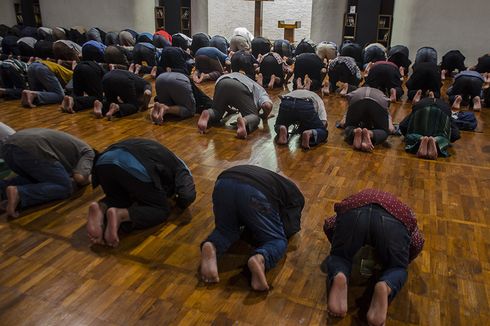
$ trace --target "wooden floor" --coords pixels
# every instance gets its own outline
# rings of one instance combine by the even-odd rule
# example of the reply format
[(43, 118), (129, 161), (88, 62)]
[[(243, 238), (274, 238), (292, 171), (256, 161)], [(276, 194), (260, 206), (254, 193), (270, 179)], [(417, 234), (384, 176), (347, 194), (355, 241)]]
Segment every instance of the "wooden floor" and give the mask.
[[(27, 211), (19, 219), (11, 221), (0, 215), (0, 325), (331, 325), (362, 325), (356, 306), (356, 288), (349, 293), (349, 315), (343, 320), (328, 318), (326, 303), (326, 275), (319, 267), (331, 248), (321, 228), (325, 216), (332, 215), (334, 203), (353, 193), (368, 187), (379, 188), (393, 193), (414, 208), (426, 240), (424, 251), (410, 266), (408, 282), (389, 309), (387, 325), (490, 325), (490, 128), (490, 109), (485, 109), (480, 115), (478, 132), (463, 132), (461, 138), (450, 151), (452, 157), (435, 161), (421, 160), (404, 152), (402, 137), (390, 137), (386, 146), (378, 146), (372, 154), (353, 151), (343, 140), (340, 130), (333, 127), (344, 111), (345, 103), (339, 96), (325, 97), (330, 133), (327, 143), (307, 152), (302, 151), (295, 139), (283, 148), (273, 144), (274, 118), (244, 140), (236, 140), (234, 130), (216, 127), (201, 136), (196, 129), (197, 117), (184, 121), (171, 121), (162, 126), (153, 126), (144, 113), (111, 122), (95, 119), (88, 111), (70, 115), (60, 113), (55, 105), (28, 110), (21, 108), (18, 101), (0, 103), (0, 120), (15, 128), (44, 127), (62, 130), (82, 138), (98, 150), (127, 137), (145, 137), (158, 140), (186, 161), (194, 176), (197, 188), (197, 199), (190, 208), (190, 216), (179, 216), (156, 228), (126, 236), (118, 249), (91, 247), (86, 235), (85, 227), (88, 202), (102, 197), (101, 190), (86, 189), (75, 198)], [(207, 287), (198, 280), (199, 244), (213, 228), (211, 194), (216, 177), (224, 169), (245, 162), (285, 173), (298, 183), (306, 198), (301, 231), (290, 243), (287, 255), (267, 276), (273, 288), (267, 295), (250, 291), (248, 278), (242, 271), (246, 262), (248, 249), (241, 244), (219, 262), (221, 283)], [(396, 124), (410, 112), (410, 104), (397, 103), (390, 107)], [(273, 93), (275, 112), (279, 106), (278, 91)], [(203, 88), (212, 95), (213, 84), (207, 84)]]

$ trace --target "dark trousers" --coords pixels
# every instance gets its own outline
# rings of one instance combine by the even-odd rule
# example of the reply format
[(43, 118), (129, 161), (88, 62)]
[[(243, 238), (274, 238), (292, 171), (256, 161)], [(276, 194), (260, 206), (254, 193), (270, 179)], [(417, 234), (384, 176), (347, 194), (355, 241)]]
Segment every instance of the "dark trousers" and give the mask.
[(475, 77), (467, 76), (459, 76), (455, 81), (453, 85), (448, 89), (447, 93), (450, 103), (453, 103), (455, 99), (458, 95), (462, 97), (463, 101), (463, 105), (469, 103), (470, 106), (472, 106), (472, 101), (474, 97), (479, 96), (481, 97), (483, 82), (481, 79)]
[[(116, 69), (106, 74), (102, 81), (102, 85), (106, 100), (104, 101), (103, 114), (105, 115), (109, 109), (110, 103), (115, 103), (119, 105), (119, 109), (118, 116), (127, 116), (138, 112), (142, 104), (142, 99), (144, 91), (147, 89), (151, 90), (151, 85), (138, 76), (127, 71)], [(122, 101), (124, 103), (119, 103), (118, 96)]]
[(435, 98), (440, 98), (441, 92), (440, 94), (440, 89), (432, 90), (434, 89), (429, 89), (425, 87), (423, 88), (413, 89), (409, 89), (407, 93), (408, 98), (410, 101), (414, 98), (416, 94), (419, 89), (422, 90), (422, 94), (424, 94), (428, 91), (433, 91), (434, 93)]
[(385, 64), (375, 65), (370, 71), (369, 74), (366, 78), (365, 82), (366, 86), (376, 88), (386, 93), (386, 94), (390, 94), (391, 87), (396, 90), (396, 96), (398, 100), (403, 94), (402, 86), (401, 77), (399, 70), (395, 67), (391, 65)]
[(329, 282), (341, 271), (348, 279), (351, 273), (353, 256), (366, 244), (375, 248), (376, 255), (383, 265), (383, 271), (379, 281), (385, 281), (391, 290), (389, 301), (393, 299), (403, 286), (408, 276), (407, 269), (409, 262), (410, 237), (407, 228), (399, 221), (378, 205), (372, 204), (350, 210), (343, 214), (337, 216), (331, 247), (330, 255), (327, 260)]
[(266, 56), (265, 56), (260, 65), (260, 72), (262, 73), (263, 77), (263, 84), (265, 85), (269, 84), (271, 77), (273, 74), (277, 77), (281, 79), (280, 84), (276, 84), (282, 86), (282, 85), (284, 81), (284, 76), (283, 65), (278, 63), (276, 59), (273, 55), (268, 55)]
[(133, 63), (142, 65), (145, 61), (147, 66), (151, 66), (152, 67), (156, 65), (156, 61), (155, 52), (151, 49), (144, 46), (136, 46), (134, 50), (133, 51)]
[(196, 70), (200, 73), (204, 73), (210, 75), (211, 80), (216, 80), (224, 73), (224, 69), (223, 66), (219, 60), (203, 55), (200, 55), (195, 57)]
[[(97, 69), (93, 66), (95, 63), (80, 62), (75, 68), (73, 75), (74, 108), (74, 111), (81, 111), (81, 110), (93, 107), (95, 100), (103, 100), (103, 96), (102, 81), (103, 73), (101, 73), (101, 68)], [(83, 95), (87, 94), (87, 96)]]
[(232, 78), (225, 78), (216, 83), (213, 99), (213, 108), (209, 109), (210, 117), (210, 121), (214, 123), (219, 122), (222, 118), (225, 112), (231, 107), (238, 109), (238, 110), (246, 121), (247, 130), (250, 132), (254, 131), (258, 126), (260, 122), (259, 113), (259, 109), (253, 99), (253, 95), (247, 87), (239, 81)]
[(329, 82), (329, 89), (331, 93), (337, 90), (337, 82), (343, 82), (353, 86), (358, 86), (361, 80), (357, 76), (353, 74), (345, 64), (341, 63), (342, 64), (337, 64), (333, 69), (328, 70)]
[(373, 136), (372, 140), (373, 144), (379, 144), (383, 142), (387, 139), (389, 130), (389, 114), (387, 110), (372, 100), (367, 99), (363, 99), (349, 106), (346, 116), (345, 129), (345, 135), (346, 141), (350, 144), (352, 144), (354, 138), (354, 134), (353, 132), (355, 128), (367, 128), (373, 132)]
[(211, 242), (215, 245), (218, 256), (226, 252), (228, 248), (240, 238), (242, 227), (248, 228), (254, 240), (258, 245), (253, 254), (260, 254), (264, 257), (266, 270), (272, 269), (284, 255), (287, 248), (287, 241), (284, 230), (282, 221), (276, 209), (274, 209), (269, 201), (264, 194), (252, 186), (238, 181), (234, 179), (219, 179), (216, 183), (213, 193), (213, 209), (215, 217), (215, 228), (206, 240)]
[(104, 61), (104, 52), (95, 46), (91, 45), (92, 44), (87, 44), (82, 47), (82, 56), (83, 60), (90, 61), (95, 61), (101, 63), (105, 62)]
[(313, 137), (310, 138), (310, 146), (313, 146), (325, 141), (328, 136), (328, 132), (324, 124), (319, 118), (317, 113), (311, 100), (305, 99), (300, 99), (286, 96), (282, 99), (274, 128), (277, 133), (279, 133), (279, 127), (282, 125), (289, 129), (289, 126), (293, 124), (298, 124), (298, 132), (301, 133), (306, 130), (313, 130)]
[(28, 71), (28, 75), (29, 87), (32, 91), (36, 91), (37, 95), (36, 104), (50, 104), (61, 103), (65, 94), (62, 86), (56, 76), (48, 67), (43, 64), (38, 62), (34, 62), (29, 66)]
[(100, 201), (108, 207), (123, 208), (128, 209), (131, 222), (121, 226), (126, 231), (130, 231), (134, 229), (143, 229), (155, 226), (162, 223), (167, 220), (170, 212), (165, 191), (157, 189), (152, 183), (143, 182), (133, 176), (128, 172), (116, 165), (95, 165), (95, 174), (106, 196)]
[(74, 187), (70, 176), (61, 163), (38, 158), (16, 146), (7, 144), (2, 147), (2, 154), (4, 159), (10, 169), (18, 175), (10, 179), (0, 180), (0, 192), (5, 200), (5, 191), (8, 186), (16, 186), (20, 197), (20, 207), (23, 208), (56, 200), (64, 199), (69, 197), (73, 193)]
[(24, 76), (16, 69), (12, 65), (8, 64), (2, 64), (0, 67), (0, 75), (5, 89), (5, 99), (21, 99), (22, 90), (27, 89), (27, 85), (25, 76)]

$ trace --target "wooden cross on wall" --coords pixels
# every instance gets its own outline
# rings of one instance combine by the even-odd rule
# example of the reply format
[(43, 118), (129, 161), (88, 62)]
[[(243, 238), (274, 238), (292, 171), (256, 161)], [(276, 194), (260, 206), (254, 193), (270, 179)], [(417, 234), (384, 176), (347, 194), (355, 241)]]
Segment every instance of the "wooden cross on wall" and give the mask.
[(265, 1), (275, 1), (273, 0), (245, 0), (248, 1), (255, 1), (255, 5), (254, 32), (254, 36), (262, 36), (262, 24), (263, 8), (263, 4), (261, 4)]

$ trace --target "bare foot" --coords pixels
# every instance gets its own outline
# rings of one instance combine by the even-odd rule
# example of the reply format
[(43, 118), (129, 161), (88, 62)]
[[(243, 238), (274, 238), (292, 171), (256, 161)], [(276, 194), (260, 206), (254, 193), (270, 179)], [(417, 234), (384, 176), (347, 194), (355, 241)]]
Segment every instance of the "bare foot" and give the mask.
[(340, 95), (344, 96), (347, 95), (348, 89), (349, 84), (347, 83), (343, 83), (341, 87)]
[(111, 71), (115, 69), (115, 65), (113, 64), (109, 64), (109, 70)]
[(145, 90), (143, 95), (142, 104), (140, 108), (140, 112), (146, 111), (148, 109), (149, 101), (150, 103), (152, 93), (151, 90)]
[(308, 75), (305, 75), (304, 82), (304, 89), (309, 90), (310, 90), (312, 82), (312, 81)]
[(402, 67), (399, 67), (399, 71), (401, 76), (404, 77), (405, 75), (405, 71), (404, 67), (400, 66)]
[(205, 134), (210, 116), (209, 112), (208, 110), (204, 110), (201, 114), (199, 119), (198, 122), (198, 129), (201, 134)]
[(420, 158), (427, 158), (428, 150), (428, 140), (429, 138), (425, 136), (422, 136), (420, 140), (419, 148), (416, 155)]
[(17, 211), (17, 207), (20, 202), (20, 195), (19, 195), (17, 187), (13, 186), (8, 186), (5, 191), (6, 191), (7, 200), (7, 204), (6, 208), (7, 216), (14, 218), (16, 218), (19, 216), (19, 212)]
[(201, 252), (201, 257), (200, 272), (202, 280), (206, 283), (219, 283), (219, 277), (217, 263), (216, 250), (214, 245), (210, 242), (206, 242), (202, 245)]
[(155, 102), (153, 108), (151, 112), (151, 119), (153, 123), (157, 125), (161, 125), (163, 124), (164, 106), (158, 102)]
[(481, 105), (481, 100), (479, 96), (477, 96), (473, 98), (473, 110), (476, 111), (481, 111), (482, 106)]
[(361, 128), (357, 128), (353, 131), (354, 133), (353, 148), (357, 150), (361, 150), (362, 138), (362, 130)]
[(109, 111), (106, 113), (106, 117), (108, 121), (111, 121), (113, 119), (114, 113), (115, 115), (118, 111), (119, 113), (119, 105), (115, 103), (111, 103), (109, 107)]
[(247, 137), (246, 121), (243, 117), (239, 117), (237, 120), (237, 138), (242, 139), (246, 139)]
[(286, 127), (287, 126), (281, 125), (279, 127), (279, 131), (278, 136), (276, 142), (280, 145), (284, 145), (288, 143), (288, 131)]
[(422, 94), (422, 90), (418, 89), (416, 93), (414, 97), (413, 96), (412, 104), (416, 104), (417, 103), (421, 100)]
[(434, 137), (428, 137), (427, 152), (427, 158), (432, 160), (436, 160), (438, 155), (437, 145)]
[(87, 233), (90, 240), (93, 244), (103, 244), (103, 229), (104, 215), (102, 210), (97, 202), (92, 202), (89, 207), (87, 222)]
[(119, 243), (119, 239), (118, 234), (119, 227), (122, 221), (120, 214), (118, 211), (120, 209), (112, 207), (112, 208), (107, 209), (106, 213), (107, 219), (107, 224), (104, 235), (104, 238), (107, 244), (112, 247), (117, 247)]
[(388, 306), (388, 297), (391, 291), (386, 282), (382, 281), (376, 284), (369, 309), (367, 313), (367, 321), (370, 326), (384, 326), (386, 321)]
[(327, 96), (330, 94), (329, 86), (328, 83), (327, 84), (323, 86), (321, 90), (322, 96), (322, 97)]
[(261, 86), (263, 86), (263, 75), (264, 74), (260, 73), (256, 76), (256, 82)]
[(276, 76), (273, 74), (272, 74), (268, 85), (268, 89), (272, 90), (274, 87), (276, 79)]
[(62, 104), (62, 112), (63, 112), (72, 114), (76, 112), (73, 110), (74, 102), (73, 98), (69, 96), (64, 96), (64, 98)]
[(373, 152), (371, 151), (375, 148), (374, 147), (371, 140), (372, 134), (371, 136), (371, 131), (365, 128), (363, 128), (362, 131), (362, 137), (361, 150), (365, 152)]
[(260, 254), (256, 254), (248, 259), (248, 268), (250, 269), (252, 276), (251, 284), (252, 288), (256, 291), (269, 291), (269, 286), (265, 274), (265, 262), (264, 257)]
[(390, 91), (390, 101), (392, 102), (396, 102), (397, 97), (396, 96), (396, 90), (393, 88), (391, 88)]
[(445, 80), (446, 78), (446, 76), (447, 70), (443, 69), (441, 72), (441, 80)]
[(128, 71), (132, 72), (133, 74), (135, 70), (135, 64), (133, 63), (131, 63), (128, 69)]
[(29, 108), (34, 108), (37, 106), (33, 104), (35, 99), (37, 98), (37, 93), (29, 90), (23, 90), (22, 93), (21, 98), (21, 102), (24, 107)]
[(297, 87), (295, 88), (299, 89), (303, 89), (304, 88), (302, 82), (301, 78), (299, 76), (296, 81), (296, 85)]
[(304, 149), (310, 149), (310, 139), (312, 135), (312, 131), (311, 130), (307, 130), (303, 132), (302, 135), (301, 139), (302, 139), (301, 143), (301, 147)]
[(135, 65), (135, 69), (134, 73), (138, 75), (140, 71), (141, 67), (141, 65), (137, 64)]
[(158, 68), (157, 66), (153, 66), (151, 70), (150, 74), (153, 79), (156, 79), (157, 75), (156, 77), (157, 73), (157, 68)]
[(457, 96), (456, 97), (454, 103), (453, 101), (452, 109), (455, 110), (460, 110), (462, 99), (463, 98), (459, 95)]
[(99, 119), (103, 117), (102, 110), (103, 105), (101, 101), (97, 100), (94, 103), (94, 105), (93, 112), (96, 118)]
[(328, 295), (328, 313), (335, 317), (343, 317), (346, 315), (348, 308), (348, 300), (347, 302), (348, 291), (347, 278), (343, 273), (339, 272), (334, 278)]
[(435, 95), (433, 91), (430, 91), (428, 97), (431, 98), (435, 98)]

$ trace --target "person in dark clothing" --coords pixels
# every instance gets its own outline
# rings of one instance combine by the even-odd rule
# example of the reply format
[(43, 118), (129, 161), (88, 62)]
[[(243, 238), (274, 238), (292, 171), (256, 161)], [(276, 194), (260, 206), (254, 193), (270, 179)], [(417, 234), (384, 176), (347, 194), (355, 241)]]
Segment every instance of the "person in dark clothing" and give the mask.
[(128, 139), (112, 145), (103, 152), (95, 159), (92, 175), (92, 183), (94, 188), (100, 185), (104, 191), (105, 197), (101, 200), (90, 204), (88, 213), (87, 232), (92, 243), (100, 244), (104, 242), (111, 247), (116, 247), (119, 243), (118, 230), (128, 231), (149, 228), (162, 223), (169, 218), (173, 204), (168, 200), (172, 198), (178, 208), (182, 210), (186, 209), (196, 198), (195, 186), (191, 172), (183, 161), (168, 149), (156, 141), (147, 139)]
[(240, 50), (235, 52), (231, 58), (231, 72), (238, 72), (243, 71), (251, 80), (256, 80), (255, 74), (256, 75), (255, 71), (258, 66), (258, 60), (248, 51)]
[(116, 32), (108, 32), (105, 37), (104, 43), (106, 46), (117, 45), (119, 44), (119, 40), (118, 33)]
[(38, 39), (41, 40), (54, 41), (53, 32), (54, 31), (50, 28), (46, 27), (39, 27), (36, 32), (37, 36)]
[(123, 70), (116, 69), (105, 74), (102, 80), (102, 86), (105, 96), (105, 102), (97, 100), (94, 103), (94, 113), (97, 118), (101, 118), (105, 116), (108, 120), (112, 119), (114, 115), (121, 117), (130, 115), (140, 111), (144, 111), (148, 109), (148, 105), (151, 98), (151, 83), (131, 72)]
[(151, 67), (156, 66), (157, 59), (156, 55), (157, 53), (156, 48), (153, 44), (149, 43), (137, 43), (133, 49), (133, 63), (140, 65), (146, 65)]
[[(274, 52), (278, 53), (281, 57), (285, 57), (291, 60), (293, 56), (294, 48), (287, 40), (275, 40), (273, 46), (273, 52)], [(289, 61), (288, 64), (292, 64)]]
[(411, 65), (411, 61), (409, 58), (409, 49), (405, 46), (401, 45), (398, 45), (391, 47), (388, 51), (387, 55), (388, 61), (395, 63), (399, 68), (403, 68), (399, 72), (404, 76), (408, 73), (410, 65)]
[(192, 55), (196, 56), (199, 49), (205, 47), (209, 47), (210, 38), (208, 34), (202, 33), (197, 33), (192, 36), (192, 42), (190, 47), (191, 53)]
[(16, 56), (20, 55), (20, 52), (17, 41), (19, 40), (19, 37), (12, 35), (7, 35), (2, 39), (1, 43), (2, 49), (2, 53), (6, 55), (11, 55), (9, 54)]
[(106, 33), (100, 29), (96, 27), (93, 27), (89, 29), (86, 34), (87, 40), (90, 41), (92, 40), (101, 43), (103, 43), (105, 39), (106, 35)]
[(9, 100), (20, 99), (23, 90), (27, 88), (27, 74), (28, 64), (16, 59), (8, 59), (0, 62), (0, 79), (3, 83), (3, 88), (0, 88), (0, 97)]
[(21, 38), (17, 41), (19, 50), (21, 56), (25, 57), (29, 57), (34, 56), (34, 48), (37, 41), (35, 38), (31, 37), (25, 37)]
[(439, 69), (435, 63), (431, 62), (423, 62), (413, 66), (413, 72), (406, 84), (408, 91), (408, 99), (414, 102), (418, 102), (421, 98), (427, 96), (439, 98), (441, 94), (440, 95), (440, 90), (442, 86)]
[(298, 44), (296, 47), (295, 52), (294, 52), (296, 57), (297, 56), (303, 53), (315, 53), (316, 45), (313, 41), (307, 38), (303, 38)]
[(251, 43), (252, 49), (252, 53), (255, 58), (259, 58), (259, 55), (264, 55), (270, 52), (272, 47), (272, 45), (269, 39), (262, 37), (259, 36), (254, 38)]
[(345, 141), (353, 145), (354, 149), (366, 152), (370, 152), (374, 149), (374, 145), (383, 143), (394, 129), (390, 115), (388, 110), (389, 106), (389, 100), (382, 92), (377, 89), (369, 87), (361, 87), (352, 92), (347, 94), (349, 101), (349, 105), (344, 118), (341, 124), (345, 129)]
[(94, 152), (91, 147), (81, 140), (61, 131), (39, 128), (21, 130), (1, 142), (0, 155), (5, 161), (10, 169), (18, 175), (8, 179), (0, 180), (0, 198), (7, 201), (6, 211), (9, 217), (18, 217), (20, 209), (53, 201), (68, 198), (75, 190), (77, 186), (84, 186), (90, 182), (90, 173), (94, 156)]
[(222, 53), (226, 54), (228, 53), (228, 49), (230, 45), (228, 40), (223, 36), (218, 35), (214, 35), (210, 40), (209, 45), (210, 47), (214, 47), (220, 50)]
[(416, 53), (415, 63), (413, 64), (416, 64), (424, 62), (431, 62), (435, 64), (437, 64), (437, 59), (438, 55), (436, 50), (434, 48), (430, 47), (423, 47), (419, 49), (418, 49)]
[(477, 71), (466, 70), (459, 73), (455, 76), (453, 85), (448, 88), (447, 93), (450, 102), (454, 110), (459, 110), (461, 105), (469, 105), (476, 111), (480, 111), (481, 109), (482, 88), (485, 80)]
[(35, 56), (45, 60), (48, 58), (54, 58), (53, 45), (53, 41), (40, 40), (35, 44), (34, 49), (34, 54)]
[(195, 70), (193, 76), (194, 82), (198, 84), (204, 81), (211, 80), (216, 80), (223, 74), (225, 70), (225, 66), (231, 65), (230, 59), (227, 55), (223, 53), (219, 50), (213, 47), (201, 47), (195, 54)]
[(150, 33), (146, 32), (143, 32), (138, 35), (136, 42), (139, 43), (153, 43), (154, 35)]
[(192, 41), (192, 38), (191, 38), (186, 35), (182, 33), (176, 33), (172, 35), (172, 46), (181, 48), (181, 49), (185, 51), (189, 49), (190, 46)]
[(269, 52), (262, 56), (261, 56), (259, 61), (260, 65), (260, 72), (258, 76), (257, 81), (261, 86), (267, 85), (268, 89), (272, 89), (277, 86), (281, 87), (288, 82), (290, 78), (292, 73), (292, 69), (286, 62), (286, 58), (282, 58), (278, 53), (274, 52)]
[(78, 44), (72, 41), (68, 40), (59, 40), (53, 43), (53, 48), (54, 58), (59, 60), (72, 61), (80, 61), (82, 53), (82, 47)]
[[(381, 265), (380, 277), (373, 273), (376, 280), (370, 306), (366, 316), (369, 326), (385, 325), (389, 303), (393, 300), (402, 288), (408, 277), (407, 269), (410, 262), (418, 256), (424, 247), (424, 237), (417, 225), (417, 220), (413, 211), (405, 204), (389, 193), (374, 189), (366, 189), (358, 193), (350, 196), (334, 205), (335, 215), (325, 220), (323, 229), (331, 245), (330, 253), (326, 260), (328, 272), (328, 313), (336, 317), (344, 317), (348, 310), (348, 285), (350, 276), (353, 271), (354, 257), (364, 246), (368, 246), (375, 256), (375, 260), (367, 260)], [(366, 264), (362, 269), (369, 269)]]
[(164, 36), (160, 35), (154, 35), (152, 43), (156, 48), (161, 49), (169, 47), (173, 46), (172, 45)]
[(341, 92), (342, 96), (345, 93), (353, 90), (353, 88), (358, 87), (361, 80), (361, 72), (355, 61), (352, 57), (346, 56), (338, 56), (338, 57), (330, 61), (329, 64), (328, 74), (329, 78), (329, 92), (334, 93), (338, 88), (337, 82), (347, 84), (347, 87), (343, 87), (344, 91), (345, 92)]
[(248, 267), (252, 273), (251, 286), (255, 291), (268, 291), (269, 287), (265, 273), (274, 267), (285, 254), (289, 238), (300, 230), (301, 213), (304, 206), (304, 197), (294, 182), (274, 172), (257, 166), (247, 165), (239, 165), (223, 171), (218, 177), (213, 192), (213, 208), (215, 219), (215, 228), (201, 246), (201, 257), (200, 272), (202, 280), (206, 283), (215, 283), (219, 282), (217, 258), (224, 254), (232, 244), (240, 238), (243, 229), (249, 231), (254, 241), (255, 249), (248, 261)]
[(370, 67), (368, 76), (365, 79), (365, 85), (371, 87), (376, 88), (380, 90), (386, 94), (390, 94), (390, 100), (393, 102), (400, 99), (403, 94), (401, 75), (398, 67), (394, 63), (387, 61), (377, 61)]
[(122, 65), (129, 66), (129, 61), (133, 60), (131, 59), (133, 58), (128, 55), (131, 54), (127, 50), (120, 46), (110, 45), (105, 49), (104, 54), (104, 61), (109, 64), (117, 64)]
[(386, 59), (386, 49), (382, 44), (378, 43), (371, 43), (362, 50), (363, 66), (365, 70), (369, 66), (367, 65), (380, 61), (385, 61)]
[(486, 73), (490, 73), (490, 54), (486, 54), (479, 58), (478, 59), (477, 65), (469, 69), (479, 72), (481, 74)]
[(293, 85), (294, 89), (305, 89), (313, 91), (319, 90), (321, 88), (323, 80), (326, 74), (326, 68), (322, 58), (314, 53), (303, 53), (296, 57), (296, 61), (294, 67), (294, 80)]
[(361, 46), (359, 44), (351, 42), (352, 41), (346, 41), (342, 44), (340, 52), (340, 56), (345, 56), (353, 58), (360, 69), (363, 65), (363, 58), (362, 54), (363, 50)]
[(171, 46), (173, 47), (168, 47), (163, 50), (160, 56), (160, 60), (158, 65), (162, 70), (163, 72), (167, 71), (179, 72), (184, 74), (189, 75), (192, 68), (192, 64), (190, 62), (192, 59), (190, 55), (179, 47)]
[(457, 69), (459, 73), (467, 69), (464, 62), (466, 57), (458, 50), (451, 50), (442, 57), (442, 61), (440, 66), (441, 72), (441, 79), (444, 80), (447, 73), (452, 74)]
[(426, 98), (421, 100), (412, 107), (412, 112), (399, 124), (400, 130), (405, 137), (405, 150), (416, 155), (421, 158), (435, 159), (440, 155), (446, 157), (450, 156), (447, 150), (450, 145), (450, 142), (454, 142), (460, 138), (460, 132), (452, 116), (452, 111), (448, 104), (439, 99), (431, 98)]
[(68, 113), (74, 113), (86, 109), (94, 107), (95, 100), (103, 101), (103, 96), (102, 79), (106, 72), (106, 70), (100, 65), (93, 61), (81, 61), (75, 68), (73, 74), (73, 96), (65, 96), (62, 103), (62, 111)]
[(91, 40), (87, 42), (82, 46), (82, 60), (87, 61), (95, 61), (101, 63), (105, 62), (104, 61), (104, 55), (106, 47), (103, 43), (95, 41), (96, 40)]

